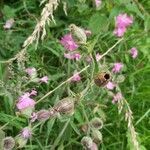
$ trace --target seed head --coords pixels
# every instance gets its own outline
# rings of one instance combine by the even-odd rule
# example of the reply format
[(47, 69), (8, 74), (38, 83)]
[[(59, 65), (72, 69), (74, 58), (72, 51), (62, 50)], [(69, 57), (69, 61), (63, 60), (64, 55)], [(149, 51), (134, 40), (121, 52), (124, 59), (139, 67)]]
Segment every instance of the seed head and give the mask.
[(14, 148), (15, 144), (15, 140), (11, 137), (6, 137), (5, 139), (4, 137), (2, 144), (3, 142), (3, 149), (6, 150), (12, 150)]
[(96, 117), (94, 118), (90, 121), (90, 125), (94, 128), (97, 129), (101, 129), (103, 126), (103, 121), (99, 118)]
[(81, 141), (81, 144), (87, 149), (91, 149), (91, 148), (93, 144), (93, 140), (90, 138), (92, 137), (84, 136)]
[(72, 115), (74, 112), (74, 98), (68, 97), (67, 97), (63, 99), (57, 103), (54, 107), (55, 110), (61, 114), (62, 113), (63, 114), (67, 114)]

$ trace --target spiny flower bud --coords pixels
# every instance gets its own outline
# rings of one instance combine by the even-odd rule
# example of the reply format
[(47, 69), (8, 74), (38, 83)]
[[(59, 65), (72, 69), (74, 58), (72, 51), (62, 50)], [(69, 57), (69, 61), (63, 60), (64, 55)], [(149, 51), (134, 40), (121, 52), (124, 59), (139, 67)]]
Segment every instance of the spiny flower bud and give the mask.
[(93, 130), (92, 131), (92, 138), (95, 143), (101, 143), (102, 141), (102, 135), (100, 131), (96, 129), (95, 129)]
[(37, 115), (37, 120), (40, 121), (44, 121), (48, 120), (50, 116), (50, 112), (48, 110), (42, 109), (44, 110), (41, 110), (36, 113)]
[(74, 24), (71, 24), (69, 27), (72, 34), (74, 40), (78, 43), (82, 44), (86, 44), (87, 38), (85, 31), (85, 30), (79, 27)]
[(32, 133), (32, 131), (30, 127), (27, 127), (23, 128), (21, 132), (21, 136), (26, 139), (29, 139), (31, 137)]
[(74, 112), (74, 98), (68, 97), (67, 97), (63, 99), (57, 103), (54, 107), (54, 109), (58, 112), (63, 114), (67, 114), (72, 115)]
[(101, 129), (103, 126), (103, 121), (99, 118), (96, 117), (94, 118), (90, 121), (90, 125), (96, 129)]
[(18, 148), (22, 148), (26, 145), (28, 140), (31, 136), (32, 135), (32, 131), (30, 127), (27, 127), (23, 128), (19, 135), (16, 136), (16, 142), (18, 146)]
[(90, 138), (92, 137), (84, 136), (81, 141), (81, 144), (87, 149), (91, 149), (91, 148), (93, 144), (93, 140)]
[(15, 140), (11, 137), (7, 137), (3, 139), (2, 143), (3, 147), (2, 145), (3, 149), (4, 150), (12, 150), (14, 148), (15, 144)]

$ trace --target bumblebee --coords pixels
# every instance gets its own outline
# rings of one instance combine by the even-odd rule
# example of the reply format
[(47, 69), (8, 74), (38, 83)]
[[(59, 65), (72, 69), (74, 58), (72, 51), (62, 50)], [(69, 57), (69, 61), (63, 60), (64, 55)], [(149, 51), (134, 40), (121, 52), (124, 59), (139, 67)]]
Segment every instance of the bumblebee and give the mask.
[(99, 73), (95, 78), (94, 81), (97, 86), (102, 87), (100, 86), (104, 86), (110, 81), (111, 77), (110, 74), (105, 72), (103, 72)]

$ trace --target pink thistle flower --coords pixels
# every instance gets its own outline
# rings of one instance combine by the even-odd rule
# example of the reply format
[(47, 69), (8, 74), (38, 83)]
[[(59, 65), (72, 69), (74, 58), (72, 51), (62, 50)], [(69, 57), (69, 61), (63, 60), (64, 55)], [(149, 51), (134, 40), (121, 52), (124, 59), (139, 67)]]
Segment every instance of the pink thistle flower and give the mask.
[(107, 89), (112, 90), (116, 87), (116, 83), (115, 85), (114, 83), (109, 81), (106, 86)]
[(96, 55), (96, 59), (97, 63), (101, 58), (101, 56), (98, 52)]
[(31, 137), (32, 133), (31, 129), (28, 127), (24, 127), (26, 128), (23, 128), (21, 132), (21, 136), (25, 139), (29, 139)]
[(35, 68), (33, 66), (32, 68), (28, 68), (24, 71), (30, 76), (32, 76), (36, 74), (37, 72)]
[(92, 34), (91, 30), (84, 30), (85, 34), (88, 36), (90, 36)]
[(138, 51), (134, 46), (132, 49), (131, 47), (130, 53), (133, 59), (135, 59), (138, 55)]
[(64, 47), (65, 49), (71, 51), (75, 50), (79, 47), (75, 42), (71, 34), (67, 34), (65, 35), (61, 38), (60, 42)]
[(116, 27), (122, 28), (123, 27), (124, 28), (125, 26), (125, 28), (129, 26), (133, 23), (133, 18), (129, 16), (125, 13), (123, 14), (119, 14), (116, 18)]
[(126, 31), (126, 29), (127, 28), (123, 27), (118, 28), (120, 27), (116, 28), (115, 27), (114, 33), (116, 36), (121, 37), (123, 36)]
[(73, 74), (71, 81), (76, 82), (80, 81), (81, 79), (81, 78), (78, 72), (77, 72)]
[(115, 28), (114, 33), (116, 35), (119, 37), (122, 37), (126, 31), (127, 27), (129, 27), (133, 22), (133, 18), (129, 16), (128, 17), (126, 13), (123, 14), (119, 14), (116, 18)]
[(112, 104), (113, 102), (113, 104), (123, 99), (123, 97), (121, 93), (119, 92), (113, 96)]
[(114, 68), (113, 66), (112, 72), (117, 73), (119, 73), (123, 67), (123, 64), (121, 63), (114, 63)]
[(14, 19), (12, 18), (8, 20), (7, 20), (4, 26), (2, 27), (5, 29), (11, 29), (14, 24)]
[(38, 80), (43, 83), (48, 83), (48, 76), (45, 76), (41, 78)]
[(68, 59), (75, 60), (73, 59), (78, 60), (82, 57), (81, 56), (80, 53), (64, 53), (64, 57)]
[(100, 0), (94, 0), (95, 2), (96, 8), (97, 8), (101, 5), (102, 1)]
[(22, 95), (19, 99), (18, 103), (16, 104), (17, 108), (21, 111), (27, 108), (34, 108), (35, 104), (35, 101), (29, 97), (30, 95), (30, 93), (26, 92), (28, 93), (24, 93), (24, 95)]
[(31, 96), (36, 96), (37, 95), (37, 91), (33, 89), (30, 93)]

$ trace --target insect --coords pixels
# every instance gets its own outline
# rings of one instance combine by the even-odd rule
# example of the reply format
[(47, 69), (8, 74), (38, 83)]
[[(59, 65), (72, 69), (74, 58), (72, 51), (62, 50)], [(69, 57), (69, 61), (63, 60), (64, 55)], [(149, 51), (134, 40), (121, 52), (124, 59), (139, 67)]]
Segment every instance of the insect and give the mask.
[(109, 82), (111, 77), (109, 73), (103, 72), (99, 73), (95, 78), (94, 81), (96, 85), (100, 87), (100, 86), (104, 86)]

